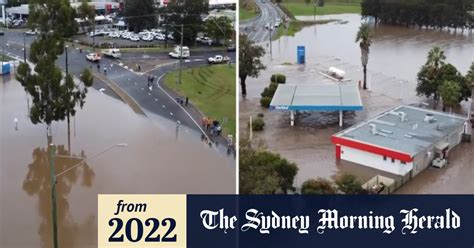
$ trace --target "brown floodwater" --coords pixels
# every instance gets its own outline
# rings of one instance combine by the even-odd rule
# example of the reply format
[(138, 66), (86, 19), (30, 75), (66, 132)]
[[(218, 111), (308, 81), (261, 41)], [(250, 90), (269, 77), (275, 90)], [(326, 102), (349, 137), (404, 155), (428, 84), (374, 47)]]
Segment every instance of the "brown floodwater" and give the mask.
[[(84, 109), (79, 111), (74, 121), (71, 121), (71, 142), (69, 151), (66, 122), (53, 123), (53, 141), (57, 147), (57, 155), (90, 158), (114, 144), (127, 143), (127, 147), (113, 149), (89, 161), (85, 165), (72, 170), (58, 178), (57, 187), (58, 201), (58, 222), (59, 242), (61, 247), (97, 247), (97, 195), (101, 193), (133, 194), (138, 193), (208, 193), (215, 194), (235, 192), (235, 160), (201, 142), (200, 135), (194, 131), (181, 126), (177, 129), (175, 122), (156, 116), (152, 118), (136, 114), (131, 108), (122, 102), (92, 89), (88, 94)], [(27, 116), (27, 102), (25, 93), (19, 83), (9, 78), (0, 79), (0, 247), (11, 248), (52, 247), (51, 196), (47, 135), (45, 125), (32, 125)], [(79, 162), (81, 158), (56, 158), (56, 174)], [(18, 121), (18, 128), (14, 122), (15, 117)]]

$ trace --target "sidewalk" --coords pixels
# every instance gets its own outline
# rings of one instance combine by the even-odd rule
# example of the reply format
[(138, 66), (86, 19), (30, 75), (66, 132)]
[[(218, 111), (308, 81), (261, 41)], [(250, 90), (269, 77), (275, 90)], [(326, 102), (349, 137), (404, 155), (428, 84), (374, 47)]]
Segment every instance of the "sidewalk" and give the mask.
[[(193, 102), (189, 102), (188, 105), (182, 105), (185, 110), (191, 115), (192, 119), (198, 123), (200, 125), (205, 115), (199, 111), (199, 109), (195, 107), (192, 103)], [(227, 146), (227, 141), (226, 134), (217, 135), (213, 135), (209, 132), (207, 131), (201, 126), (202, 129), (206, 134), (209, 138), (212, 143), (217, 146)], [(176, 92), (166, 87), (163, 82), (164, 78), (163, 76), (158, 82), (159, 86), (171, 96), (174, 98), (172, 99), (180, 98), (184, 96), (180, 95)], [(235, 144), (236, 140), (234, 136), (233, 138), (233, 143), (234, 143), (231, 148), (230, 146), (231, 152), (235, 154)]]

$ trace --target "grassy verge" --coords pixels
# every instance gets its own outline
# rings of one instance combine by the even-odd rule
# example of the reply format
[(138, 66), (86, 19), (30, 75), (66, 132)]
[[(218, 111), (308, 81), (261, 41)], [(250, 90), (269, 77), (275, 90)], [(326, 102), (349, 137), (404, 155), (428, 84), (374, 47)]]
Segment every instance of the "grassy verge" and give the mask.
[(14, 60), (10, 57), (5, 55), (0, 55), (0, 61), (9, 61)]
[[(181, 95), (189, 97), (190, 101), (204, 114), (221, 122), (225, 134), (232, 134), (235, 138), (236, 126), (236, 101), (235, 97), (236, 91), (235, 75), (236, 71), (234, 65), (230, 69), (228, 65), (212, 65), (184, 70), (182, 74), (182, 84), (176, 85), (177, 77), (177, 71), (166, 75), (164, 82), (167, 87), (177, 92)], [(224, 122), (225, 118), (229, 121)]]
[[(352, 0), (354, 1), (346, 0), (346, 2), (340, 0), (334, 0), (330, 1), (326, 1), (326, 4), (322, 7), (316, 6), (316, 15), (342, 14), (349, 13), (361, 13), (360, 0)], [(288, 9), (293, 15), (298, 16), (309, 16), (314, 15), (314, 2), (310, 0), (311, 4), (306, 4), (305, 1), (299, 0), (290, 0), (281, 4)]]
[(259, 9), (256, 5), (252, 0), (241, 0), (239, 4), (239, 19), (242, 20), (246, 20), (254, 18), (259, 14)]
[(325, 24), (336, 21), (338, 21), (334, 19), (330, 19), (326, 20), (308, 21), (298, 21), (294, 20), (289, 22), (288, 27), (287, 29), (284, 25), (280, 25), (280, 26), (277, 30), (277, 32), (273, 39), (275, 40), (278, 39), (283, 36), (293, 36), (298, 32), (305, 27), (306, 27), (319, 24)]

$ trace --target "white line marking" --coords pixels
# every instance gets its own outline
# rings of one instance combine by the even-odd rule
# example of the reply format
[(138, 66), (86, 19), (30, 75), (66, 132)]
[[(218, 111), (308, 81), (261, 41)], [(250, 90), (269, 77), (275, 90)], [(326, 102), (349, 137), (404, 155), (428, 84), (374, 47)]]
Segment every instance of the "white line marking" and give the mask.
[[(206, 137), (209, 140), (211, 140), (207, 134), (201, 127), (197, 122), (185, 108), (176, 102), (174, 98), (167, 92), (162, 88), (158, 82), (160, 81), (162, 77), (166, 75), (166, 73), (162, 75), (161, 75), (156, 82), (158, 88), (162, 90), (172, 101), (173, 102), (182, 109), (201, 131)], [(217, 150), (216, 146), (213, 146), (213, 148)]]

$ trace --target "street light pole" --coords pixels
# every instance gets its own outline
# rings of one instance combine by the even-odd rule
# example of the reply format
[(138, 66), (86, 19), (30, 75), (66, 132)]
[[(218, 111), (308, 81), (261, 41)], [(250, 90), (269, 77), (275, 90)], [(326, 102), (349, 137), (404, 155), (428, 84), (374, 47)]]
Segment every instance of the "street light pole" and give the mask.
[(66, 77), (68, 74), (68, 45), (66, 45), (65, 48), (65, 67)]
[(26, 65), (26, 37), (25, 39), (26, 34), (24, 32), (23, 34), (23, 46), (24, 44), (23, 50), (24, 62)]
[(125, 147), (129, 145), (125, 143), (116, 144), (93, 156), (89, 158), (85, 159), (80, 162), (61, 172), (55, 175), (55, 164), (54, 160), (56, 157), (69, 158), (74, 158), (76, 157), (64, 156), (55, 156), (56, 149), (54, 144), (50, 143), (49, 155), (50, 167), (51, 186), (52, 192), (52, 207), (53, 229), (53, 236), (54, 248), (59, 248), (58, 243), (57, 220), (57, 207), (56, 188), (57, 178), (62, 175), (83, 164), (87, 161), (91, 160), (108, 151), (114, 148), (119, 147)]
[(50, 164), (50, 174), (51, 180), (52, 200), (52, 208), (53, 228), (53, 236), (54, 248), (58, 248), (57, 226), (57, 214), (56, 193), (56, 187), (55, 166), (54, 159), (55, 149), (56, 151), (54, 144), (51, 143), (50, 146), (50, 160), (49, 158)]
[(180, 50), (180, 54), (179, 69), (179, 84), (181, 84), (182, 76), (182, 59), (183, 51), (184, 35), (184, 24), (181, 24), (181, 39), (180, 46), (181, 46)]
[(270, 53), (270, 59), (272, 59), (272, 29), (273, 27), (271, 22), (270, 21), (269, 32), (269, 37)]

